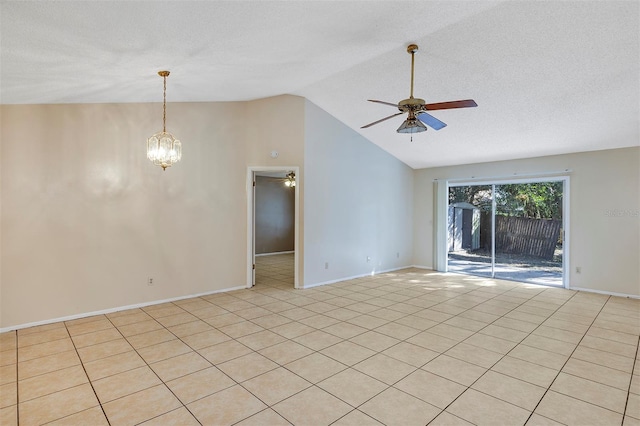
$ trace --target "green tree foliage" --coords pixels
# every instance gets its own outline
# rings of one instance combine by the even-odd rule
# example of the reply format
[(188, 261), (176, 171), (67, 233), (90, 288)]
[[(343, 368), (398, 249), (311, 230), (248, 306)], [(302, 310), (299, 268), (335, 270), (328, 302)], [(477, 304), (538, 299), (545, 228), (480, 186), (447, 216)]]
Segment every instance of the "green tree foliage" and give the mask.
[(470, 186), (449, 187), (449, 204), (453, 204), (459, 202), (464, 202), (469, 203), (479, 208), (484, 211), (491, 211), (491, 185), (476, 185)]
[(508, 184), (496, 186), (496, 197), (497, 213), (512, 216), (524, 217), (542, 219), (562, 219), (562, 206), (563, 182), (538, 182), (540, 183), (516, 184)]
[[(543, 182), (520, 184), (504, 184), (495, 186), (496, 214), (510, 216), (545, 219), (562, 219), (562, 211), (563, 181)], [(490, 185), (451, 187), (449, 191), (449, 205), (458, 202), (466, 202), (474, 205), (484, 211), (490, 211), (492, 198)]]

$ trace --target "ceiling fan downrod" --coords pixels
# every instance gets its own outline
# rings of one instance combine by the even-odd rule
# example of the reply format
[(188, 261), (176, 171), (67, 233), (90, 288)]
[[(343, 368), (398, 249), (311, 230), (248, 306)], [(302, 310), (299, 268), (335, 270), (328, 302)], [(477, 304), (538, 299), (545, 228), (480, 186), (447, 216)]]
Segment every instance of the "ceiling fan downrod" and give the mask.
[(410, 99), (414, 98), (413, 94), (414, 82), (414, 59), (415, 53), (418, 49), (418, 46), (415, 44), (410, 44), (407, 48), (407, 52), (411, 54), (411, 80), (410, 95)]

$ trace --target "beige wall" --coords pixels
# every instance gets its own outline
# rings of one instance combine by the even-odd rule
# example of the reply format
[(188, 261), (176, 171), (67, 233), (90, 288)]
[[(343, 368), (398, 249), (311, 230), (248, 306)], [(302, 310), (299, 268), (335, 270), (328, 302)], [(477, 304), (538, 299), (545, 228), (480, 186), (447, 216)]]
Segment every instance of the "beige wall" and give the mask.
[[(561, 155), (518, 160), (415, 170), (414, 264), (433, 268), (433, 179), (468, 179), (476, 177), (514, 176), (559, 171), (570, 169), (570, 287), (640, 296), (640, 147)], [(579, 266), (582, 270), (580, 274), (574, 271)]]
[[(304, 99), (291, 96), (282, 96), (253, 102), (169, 104), (167, 108), (167, 129), (183, 141), (184, 156), (182, 162), (164, 171), (146, 160), (145, 139), (161, 128), (162, 104), (14, 105), (1, 107), (2, 191), (0, 329), (69, 316), (246, 285), (247, 200), (246, 187), (247, 166), (303, 165)], [(273, 148), (281, 152), (279, 158), (273, 159), (268, 155)], [(148, 277), (154, 277), (154, 286), (147, 286)]]

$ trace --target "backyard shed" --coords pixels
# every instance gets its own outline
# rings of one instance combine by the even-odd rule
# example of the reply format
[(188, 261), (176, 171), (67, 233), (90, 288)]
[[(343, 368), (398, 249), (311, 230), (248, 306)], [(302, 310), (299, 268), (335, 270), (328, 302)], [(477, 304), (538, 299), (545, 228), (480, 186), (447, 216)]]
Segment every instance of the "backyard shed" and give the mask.
[(448, 240), (449, 252), (464, 250), (476, 250), (480, 248), (480, 209), (470, 203), (462, 202), (450, 204), (448, 208)]

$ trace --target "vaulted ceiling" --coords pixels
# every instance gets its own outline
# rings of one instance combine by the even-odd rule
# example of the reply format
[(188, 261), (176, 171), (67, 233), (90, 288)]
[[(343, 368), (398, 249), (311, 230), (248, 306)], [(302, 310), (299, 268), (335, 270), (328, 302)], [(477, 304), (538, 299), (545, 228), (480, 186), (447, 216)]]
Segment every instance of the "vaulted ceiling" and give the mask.
[[(170, 69), (168, 102), (242, 101), (284, 94), (302, 95), (413, 168), (510, 159), (640, 145), (640, 3), (636, 1), (176, 1), (1, 1), (0, 6), (0, 100), (1, 104), (161, 102), (161, 81), (156, 71)], [(440, 131), (429, 130), (411, 137), (394, 132), (404, 118), (397, 117), (364, 130), (360, 126), (397, 112), (393, 107), (371, 103), (366, 99), (378, 99), (395, 103), (410, 96), (410, 58), (405, 49), (410, 42), (420, 46), (415, 59), (415, 96), (433, 102), (474, 98), (478, 108), (438, 111), (432, 114), (449, 125)]]

